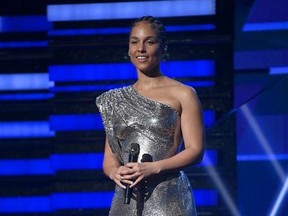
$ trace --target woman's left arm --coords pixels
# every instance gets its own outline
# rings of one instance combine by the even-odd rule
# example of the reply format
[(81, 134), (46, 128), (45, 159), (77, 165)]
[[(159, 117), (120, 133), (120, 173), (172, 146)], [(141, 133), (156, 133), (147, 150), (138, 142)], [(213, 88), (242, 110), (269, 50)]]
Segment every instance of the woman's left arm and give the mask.
[(163, 172), (171, 170), (175, 170), (181, 169), (190, 165), (201, 162), (203, 156), (205, 143), (205, 132), (203, 120), (203, 115), (201, 105), (196, 92), (194, 89), (184, 85), (178, 95), (182, 110), (181, 117), (181, 129), (184, 141), (185, 149), (174, 156), (170, 158), (163, 160), (155, 162), (155, 165), (158, 169), (158, 173)]
[(199, 163), (202, 159), (204, 151), (205, 141), (205, 131), (203, 121), (203, 115), (201, 105), (196, 92), (194, 89), (187, 86), (181, 86), (178, 93), (178, 98), (181, 105), (182, 110), (181, 115), (181, 129), (184, 141), (185, 149), (174, 156), (163, 160), (153, 162), (141, 163), (128, 163), (127, 166), (131, 169), (131, 173), (124, 173), (127, 175), (132, 174), (135, 180), (131, 187), (135, 186), (136, 184), (144, 178), (151, 175), (158, 174), (175, 170), (179, 170), (192, 164)]

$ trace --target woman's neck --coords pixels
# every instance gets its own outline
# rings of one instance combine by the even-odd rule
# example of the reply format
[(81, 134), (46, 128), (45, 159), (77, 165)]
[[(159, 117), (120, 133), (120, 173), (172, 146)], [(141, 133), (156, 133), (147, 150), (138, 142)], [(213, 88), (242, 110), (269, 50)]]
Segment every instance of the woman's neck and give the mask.
[(142, 73), (138, 74), (138, 80), (135, 82), (134, 87), (138, 90), (147, 90), (151, 88), (155, 88), (155, 87), (159, 86), (162, 81), (164, 77), (161, 73), (158, 74), (154, 76), (148, 76)]

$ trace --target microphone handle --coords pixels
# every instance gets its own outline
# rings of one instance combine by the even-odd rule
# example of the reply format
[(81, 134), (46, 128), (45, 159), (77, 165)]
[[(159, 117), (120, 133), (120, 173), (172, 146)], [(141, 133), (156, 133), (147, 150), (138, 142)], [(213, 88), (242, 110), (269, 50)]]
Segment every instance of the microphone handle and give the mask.
[[(132, 195), (133, 188), (128, 187), (130, 186), (127, 182), (126, 185), (124, 186), (126, 186), (125, 190), (124, 194), (125, 192), (124, 197), (125, 197), (124, 204), (130, 204), (130, 200)], [(138, 156), (138, 155), (133, 154), (129, 154), (129, 161), (127, 162), (137, 162)]]
[(130, 188), (129, 189), (129, 184), (126, 184), (125, 194), (124, 195), (125, 199), (124, 200), (124, 204), (130, 204), (130, 200), (132, 195), (132, 190), (134, 189)]

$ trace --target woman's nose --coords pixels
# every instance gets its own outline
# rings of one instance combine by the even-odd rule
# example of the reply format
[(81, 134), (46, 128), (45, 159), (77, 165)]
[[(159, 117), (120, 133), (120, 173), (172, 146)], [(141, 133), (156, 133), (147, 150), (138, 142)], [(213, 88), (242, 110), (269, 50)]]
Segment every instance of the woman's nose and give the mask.
[(144, 42), (143, 44), (140, 44), (138, 48), (138, 51), (141, 52), (145, 52), (146, 50)]

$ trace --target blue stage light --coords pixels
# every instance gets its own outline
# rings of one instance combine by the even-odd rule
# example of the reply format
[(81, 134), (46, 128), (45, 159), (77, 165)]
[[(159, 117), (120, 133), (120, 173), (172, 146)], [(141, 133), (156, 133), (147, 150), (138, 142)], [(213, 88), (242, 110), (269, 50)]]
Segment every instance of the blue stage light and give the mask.
[(195, 202), (197, 206), (217, 206), (219, 201), (219, 195), (217, 191), (217, 190), (210, 189), (212, 190), (206, 189), (194, 189), (193, 191), (195, 199)]
[(18, 213), (19, 216), (22, 213), (48, 212), (52, 211), (52, 208), (50, 202), (50, 197), (48, 196), (41, 196), (29, 197), (19, 196), (17, 197), (0, 197), (0, 212), (3, 213)]
[[(110, 191), (105, 191), (101, 192), (89, 192), (91, 193), (79, 192), (55, 193), (46, 196), (14, 197), (0, 197), (0, 213), (22, 213), (49, 212), (53, 212), (61, 210), (76, 209), (98, 209), (109, 208), (111, 205), (114, 192)], [(218, 194), (216, 190), (197, 189), (193, 190), (196, 203), (197, 206), (216, 206), (218, 203)]]
[(68, 21), (91, 20), (123, 19), (127, 19), (141, 17), (141, 16), (153, 14), (153, 16), (160, 17), (168, 17), (191, 16), (214, 15), (216, 14), (215, 0), (188, 0), (171, 0), (169, 1), (153, 1), (131, 2), (103, 3), (79, 4), (47, 5), (47, 16), (49, 21)]
[(54, 209), (58, 210), (71, 209), (94, 209), (109, 208), (111, 205), (112, 200), (114, 193), (115, 192), (109, 191), (102, 191), (104, 192), (99, 192), (83, 193), (79, 192), (79, 193), (75, 192), (65, 193), (54, 193), (52, 196), (52, 201)]
[(0, 122), (0, 138), (26, 138), (47, 137), (52, 137), (56, 134), (55, 133), (54, 131), (50, 130), (50, 126), (49, 122), (45, 121), (28, 121), (24, 122)]
[(54, 170), (51, 168), (49, 159), (30, 159), (22, 160), (24, 159), (19, 160), (7, 159), (1, 159), (0, 162), (0, 176), (4, 176), (23, 175), (50, 175), (54, 173)]
[[(86, 153), (54, 154), (49, 157), (51, 158), (25, 159), (4, 159), (0, 160), (0, 176), (6, 176), (39, 175), (54, 175), (57, 171), (86, 170), (101, 170), (104, 156), (103, 152), (99, 153)], [(217, 151), (213, 150), (206, 150), (204, 156), (203, 161), (198, 166), (206, 167), (207, 166), (216, 166), (218, 163), (218, 158)], [(98, 144), (104, 145), (104, 142)]]
[(18, 48), (35, 47), (47, 47), (48, 45), (48, 41), (16, 41), (12, 42), (0, 42), (0, 48)]
[(274, 160), (279, 161), (284, 160), (282, 161), (288, 160), (288, 154), (275, 154), (271, 155), (263, 154), (249, 154), (244, 155), (242, 154), (238, 154), (237, 157), (237, 161), (269, 161)]
[[(137, 74), (134, 67), (129, 63), (111, 63), (109, 64), (104, 64), (72, 65), (53, 65), (49, 66), (49, 71), (50, 79), (57, 82), (78, 81), (83, 81), (106, 80), (114, 80), (133, 79), (137, 79)], [(114, 71), (117, 67), (117, 73)]]
[(215, 61), (213, 60), (192, 60), (190, 61), (171, 61), (163, 62), (161, 65), (161, 69), (163, 73), (171, 77), (177, 78), (190, 77), (212, 76), (216, 75), (215, 74)]
[[(78, 114), (72, 115), (73, 114), (69, 115), (54, 115), (50, 116), (50, 126), (52, 130), (59, 131), (68, 131), (87, 130), (103, 130), (102, 120), (99, 114)], [(95, 106), (95, 112), (96, 110), (96, 104)]]
[(58, 36), (69, 35), (73, 36), (78, 35), (98, 35), (117, 34), (128, 34), (130, 30), (130, 28), (98, 28), (93, 29), (71, 29), (57, 30), (59, 29), (49, 31), (48, 34), (51, 36)]
[[(137, 75), (136, 71), (134, 67), (131, 63), (112, 63), (108, 64), (99, 64), (77, 65), (51, 65), (49, 68), (49, 72), (50, 80), (57, 82), (82, 81), (107, 80), (122, 80), (137, 79)], [(161, 69), (163, 73), (171, 77), (176, 78), (186, 77), (215, 76), (215, 60), (195, 60), (193, 61), (179, 61), (163, 62), (161, 65)], [(115, 68), (117, 68), (117, 73), (115, 73)]]
[(203, 159), (200, 165), (201, 166), (217, 166), (218, 162), (218, 152), (215, 150), (209, 149), (205, 151)]
[[(96, 35), (125, 34), (129, 35), (127, 34), (130, 32), (130, 28), (126, 27), (127, 28), (123, 27), (124, 28), (105, 28), (85, 29), (61, 29), (51, 30), (47, 33), (51, 36), (64, 36), (87, 35)], [(208, 31), (215, 30), (215, 25), (213, 24), (197, 24), (193, 25), (188, 25), (166, 26), (166, 31), (168, 32), (193, 31)]]
[(288, 67), (271, 67), (269, 71), (270, 76), (271, 75), (288, 74)]
[(203, 111), (204, 119), (204, 123), (206, 128), (209, 127), (214, 123), (215, 123), (216, 120), (215, 111), (211, 110), (205, 110)]
[(171, 32), (188, 31), (208, 31), (215, 30), (215, 28), (216, 28), (214, 24), (196, 24), (194, 25), (184, 25), (170, 26), (166, 26), (166, 30), (167, 32)]
[(54, 83), (49, 81), (49, 75), (46, 73), (27, 73), (25, 74), (4, 74), (0, 75), (0, 90), (8, 90), (12, 91), (17, 90), (38, 90), (49, 89), (52, 85), (53, 87)]
[(6, 176), (29, 175), (54, 175), (57, 171), (66, 170), (101, 170), (103, 161), (103, 153), (79, 153), (75, 154), (54, 154), (49, 157), (51, 158), (25, 159), (0, 159), (0, 176)]
[(55, 154), (51, 156), (51, 165), (53, 168), (53, 170), (58, 170), (56, 171), (65, 170), (78, 170), (89, 169), (93, 170), (102, 169), (103, 157), (103, 153), (78, 153), (76, 154)]
[(7, 100), (16, 100), (14, 101), (23, 100), (44, 100), (49, 99), (54, 97), (54, 94), (52, 93), (24, 93), (20, 94), (20, 93), (18, 94), (0, 94), (0, 100), (4, 101)]
[(288, 28), (288, 22), (268, 22), (266, 23), (246, 23), (243, 28), (243, 30), (244, 32), (249, 31), (268, 31), (283, 30), (287, 30)]
[(0, 32), (34, 32), (45, 31), (45, 32), (51, 28), (52, 27), (52, 23), (48, 22), (47, 17), (45, 16), (4, 16), (0, 17)]
[[(54, 154), (49, 157), (51, 158), (33, 159), (4, 159), (0, 160), (0, 176), (8, 176), (31, 175), (54, 175), (57, 171), (72, 170), (101, 170), (102, 168), (103, 160), (104, 156), (102, 151), (101, 153), (86, 153)], [(217, 151), (213, 150), (206, 150), (204, 156), (203, 161), (197, 166), (216, 166), (218, 163), (218, 158)], [(104, 146), (104, 142), (100, 144)]]

